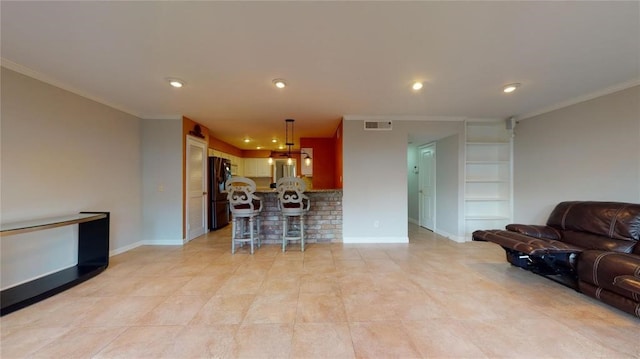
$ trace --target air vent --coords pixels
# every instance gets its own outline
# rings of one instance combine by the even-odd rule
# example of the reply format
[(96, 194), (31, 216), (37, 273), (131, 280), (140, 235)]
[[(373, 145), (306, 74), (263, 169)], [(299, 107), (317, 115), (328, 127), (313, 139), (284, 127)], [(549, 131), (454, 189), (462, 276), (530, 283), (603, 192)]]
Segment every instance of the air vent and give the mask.
[(392, 130), (392, 122), (390, 121), (365, 121), (364, 124), (364, 130)]

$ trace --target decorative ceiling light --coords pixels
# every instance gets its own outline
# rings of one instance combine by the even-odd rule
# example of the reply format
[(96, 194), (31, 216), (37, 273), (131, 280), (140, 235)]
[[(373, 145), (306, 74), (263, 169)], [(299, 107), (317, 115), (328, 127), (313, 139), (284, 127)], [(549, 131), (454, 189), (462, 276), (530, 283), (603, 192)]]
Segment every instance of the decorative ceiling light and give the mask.
[(292, 165), (293, 161), (292, 154), (297, 154), (306, 155), (304, 159), (308, 167), (312, 160), (311, 156), (307, 153), (300, 151), (292, 151), (292, 147), (294, 146), (294, 119), (285, 119), (285, 144), (278, 147), (280, 149), (285, 149), (286, 146), (286, 151), (280, 153), (272, 151), (269, 158), (269, 164), (273, 164), (273, 157), (274, 153), (281, 155), (279, 156), (287, 157), (287, 165)]
[(423, 88), (423, 84), (420, 82), (414, 82), (413, 86), (412, 84), (412, 89), (416, 91), (417, 91)]
[(185, 84), (185, 82), (179, 79), (175, 78), (168, 78), (166, 79), (172, 87), (177, 88), (182, 88)]
[(519, 83), (513, 83), (511, 84), (505, 85), (503, 88), (503, 92), (507, 93), (511, 93), (521, 86), (521, 84)]
[(275, 86), (280, 89), (285, 88), (287, 84), (286, 84), (285, 80), (281, 79), (274, 79), (272, 82), (274, 85)]
[[(291, 157), (291, 150), (294, 145), (294, 124), (295, 120), (293, 119), (285, 119), (285, 144), (287, 147), (288, 151), (287, 155), (288, 161), (289, 166), (292, 162)], [(289, 139), (289, 131), (291, 134), (291, 139)]]

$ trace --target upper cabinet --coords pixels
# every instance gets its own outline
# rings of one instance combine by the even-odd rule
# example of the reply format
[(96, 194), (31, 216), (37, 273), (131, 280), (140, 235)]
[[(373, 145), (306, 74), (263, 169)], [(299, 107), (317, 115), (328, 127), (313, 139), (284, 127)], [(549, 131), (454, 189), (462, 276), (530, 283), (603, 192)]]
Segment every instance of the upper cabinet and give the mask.
[(502, 229), (512, 221), (513, 204), (512, 197), (512, 131), (507, 129), (504, 121), (476, 121), (468, 120), (466, 124), (465, 198), (465, 231), (468, 237), (474, 230), (483, 229)]
[(271, 177), (271, 166), (268, 162), (268, 158), (244, 158), (244, 177)]

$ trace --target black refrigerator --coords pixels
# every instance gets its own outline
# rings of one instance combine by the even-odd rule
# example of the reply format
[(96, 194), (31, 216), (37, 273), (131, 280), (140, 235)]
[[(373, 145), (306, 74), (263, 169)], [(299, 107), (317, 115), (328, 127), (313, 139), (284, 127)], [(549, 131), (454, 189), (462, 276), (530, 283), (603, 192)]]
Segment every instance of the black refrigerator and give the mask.
[(229, 210), (226, 191), (224, 193), (226, 180), (231, 178), (231, 165), (229, 160), (217, 157), (209, 157), (209, 161), (208, 165), (209, 169), (209, 182), (208, 186), (209, 200), (209, 206), (208, 210), (209, 216), (209, 230), (215, 230), (224, 227), (229, 223)]

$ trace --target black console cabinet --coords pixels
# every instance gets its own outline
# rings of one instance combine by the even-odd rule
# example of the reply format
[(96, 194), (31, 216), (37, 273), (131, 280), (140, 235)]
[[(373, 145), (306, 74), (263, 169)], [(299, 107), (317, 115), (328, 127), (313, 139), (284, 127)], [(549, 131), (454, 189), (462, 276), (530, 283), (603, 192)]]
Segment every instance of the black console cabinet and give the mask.
[(0, 230), (0, 234), (3, 238), (13, 235), (70, 225), (78, 224), (79, 228), (78, 235), (78, 261), (77, 265), (1, 291), (0, 300), (0, 315), (4, 315), (25, 307), (52, 296), (87, 280), (107, 269), (109, 258), (109, 212), (81, 212), (80, 214), (15, 223), (3, 224)]

